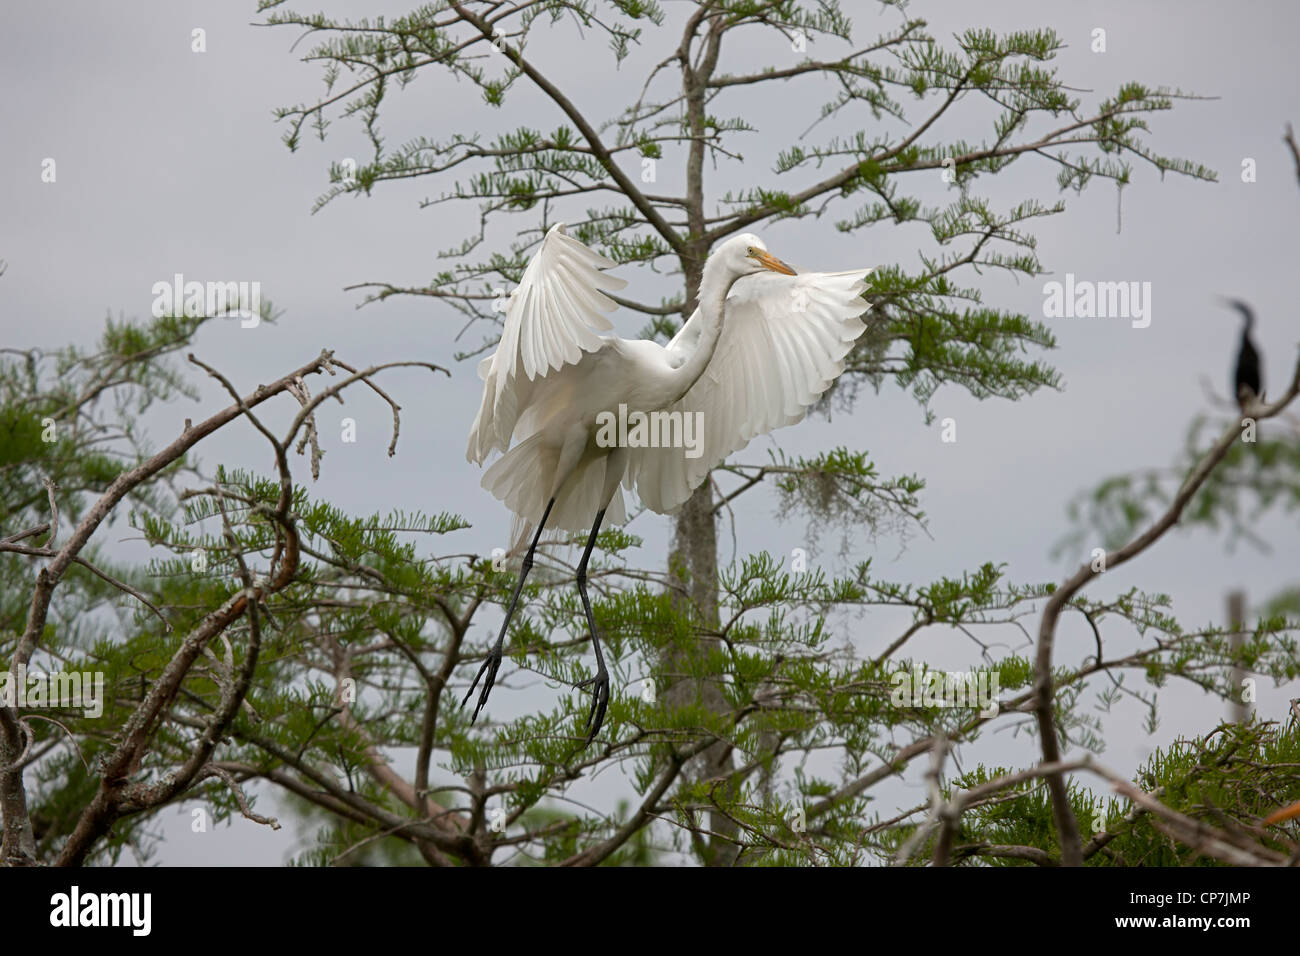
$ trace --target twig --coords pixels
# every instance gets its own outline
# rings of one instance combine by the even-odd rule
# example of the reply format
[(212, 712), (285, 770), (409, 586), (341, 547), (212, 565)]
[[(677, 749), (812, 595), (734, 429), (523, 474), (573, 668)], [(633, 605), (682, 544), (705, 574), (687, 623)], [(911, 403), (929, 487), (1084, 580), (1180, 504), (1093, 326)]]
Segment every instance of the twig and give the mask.
[(1300, 147), (1297, 143), (1292, 126), (1288, 122), (1283, 140), (1289, 148), (1296, 166), (1297, 178), (1300, 179)]
[(894, 860), (894, 866), (905, 866), (937, 824), (943, 803), (941, 785), (943, 764), (947, 754), (948, 738), (943, 734), (936, 734), (927, 742), (932, 756), (931, 765), (926, 774), (930, 803), (930, 812), (925, 820), (899, 849)]
[[(56, 719), (47, 716), (32, 714), (28, 714), (23, 717), (24, 722), (30, 720), (42, 720), (55, 725), (64, 731), (82, 763), (88, 775), (92, 773), (91, 769), (84, 756), (71, 730), (64, 724)], [(35, 734), (27, 727), (29, 740), (35, 740)], [(20, 762), (19, 767), (23, 766), (24, 762)]]
[(10, 535), (0, 539), (0, 545), (15, 543), (42, 533), (50, 528), (50, 522), (45, 522), (40, 524)]
[(268, 826), (273, 830), (280, 830), (281, 826), (276, 818), (259, 815), (252, 810), (242, 789), (231, 774), (225, 768), (209, 764), (202, 769), (196, 778), (195, 784), (208, 777), (216, 777), (223, 781), (234, 796), (240, 807), (242, 816), (256, 823)]
[(400, 405), (394, 400), (379, 386), (368, 377), (382, 368), (404, 365), (422, 366), (434, 371), (440, 371), (450, 376), (447, 370), (439, 366), (428, 363), (416, 362), (394, 363), (384, 366), (373, 366), (364, 372), (360, 372), (340, 360), (334, 359), (333, 363), (353, 374), (354, 378), (339, 384), (346, 385), (349, 381), (360, 380), (366, 384), (386, 401), (391, 406), (393, 417), (393, 434), (387, 451), (388, 457), (394, 457), (400, 429)]
[[(318, 442), (318, 430), (314, 412), (306, 420), (306, 429), (295, 450), (297, 454), (302, 455), (310, 442), (311, 449), (311, 471), (313, 480), (318, 480), (320, 461), (323, 455)], [(287, 389), (299, 402), (301, 406), (307, 406), (310, 400), (310, 393), (306, 384), (302, 379), (299, 379)]]
[(41, 479), (46, 489), (51, 512), (50, 525), (50, 534), (44, 546), (47, 548), (51, 547), (57, 535), (58, 529), (58, 510), (55, 495), (57, 486), (52, 479), (47, 476)]
[[(72, 562), (87, 569), (109, 584), (130, 595), (150, 609), (159, 619), (167, 630), (171, 631), (172, 627), (158, 607), (151, 602), (145, 595), (133, 587), (113, 577), (82, 557), (73, 557)], [(8, 538), (0, 542), (0, 552), (16, 553), (36, 557), (56, 557), (59, 553), (47, 547), (33, 547), (10, 543)]]

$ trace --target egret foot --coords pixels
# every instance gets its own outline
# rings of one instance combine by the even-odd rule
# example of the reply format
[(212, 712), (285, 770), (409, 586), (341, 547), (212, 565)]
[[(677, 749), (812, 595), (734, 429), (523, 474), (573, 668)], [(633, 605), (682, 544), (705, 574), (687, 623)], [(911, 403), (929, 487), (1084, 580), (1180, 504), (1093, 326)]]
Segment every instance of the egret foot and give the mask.
[(575, 685), (579, 689), (592, 685), (593, 701), (585, 725), (590, 730), (583, 746), (589, 746), (603, 724), (609, 701), (610, 691), (610, 682), (608, 673), (602, 661), (599, 670), (595, 676)]
[(486, 674), (486, 680), (471, 718), (471, 724), (475, 721), (480, 711), (486, 704), (503, 658), (503, 643), (499, 640), (493, 647), (482, 664), (463, 700), (461, 705), (462, 709), (468, 701), (479, 681)]

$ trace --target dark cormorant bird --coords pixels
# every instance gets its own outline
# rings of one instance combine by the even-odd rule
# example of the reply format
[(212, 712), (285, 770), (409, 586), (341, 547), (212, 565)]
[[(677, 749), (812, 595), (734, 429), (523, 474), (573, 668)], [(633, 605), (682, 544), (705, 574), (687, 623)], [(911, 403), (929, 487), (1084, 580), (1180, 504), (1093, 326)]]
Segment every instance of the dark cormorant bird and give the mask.
[(1234, 382), (1234, 395), (1243, 410), (1251, 397), (1262, 398), (1263, 394), (1259, 354), (1252, 341), (1250, 335), (1254, 319), (1253, 312), (1249, 306), (1239, 300), (1228, 299), (1227, 303), (1233, 308), (1240, 312), (1244, 320), (1236, 364)]

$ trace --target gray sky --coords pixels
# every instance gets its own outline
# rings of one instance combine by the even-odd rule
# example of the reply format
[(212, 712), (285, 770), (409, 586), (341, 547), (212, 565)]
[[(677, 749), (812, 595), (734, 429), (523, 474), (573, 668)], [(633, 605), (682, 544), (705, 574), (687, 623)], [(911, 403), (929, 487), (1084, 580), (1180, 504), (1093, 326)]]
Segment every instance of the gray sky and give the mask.
[[(450, 364), (460, 317), (429, 300), (398, 298), (360, 310), (348, 284), (378, 280), (418, 286), (440, 267), (434, 255), (466, 235), (470, 211), (417, 205), (450, 181), (382, 185), (369, 199), (344, 199), (311, 216), (331, 161), (369, 155), (352, 121), (340, 121), (325, 144), (307, 138), (295, 155), (282, 146), (271, 108), (316, 97), (320, 71), (291, 52), (294, 30), (256, 28), (254, 3), (43, 3), (9, 0), (0, 39), (0, 207), (0, 255), (10, 266), (0, 285), (0, 344), (52, 347), (97, 336), (106, 314), (147, 315), (155, 282), (172, 277), (255, 280), (285, 314), (277, 326), (243, 330), (233, 320), (203, 332), (194, 351), (244, 387), (272, 379), (328, 347), (354, 366), (414, 356), (451, 365), (451, 381), (402, 370), (382, 382), (406, 409), (398, 456), (385, 459), (390, 412), (360, 390), (321, 420), (327, 455), (314, 493), (357, 513), (392, 508), (459, 511), (473, 523), (451, 549), (484, 553), (505, 541), (510, 521), (464, 460), (464, 443), (479, 397), (472, 363)], [(1036, 226), (1041, 261), (1053, 275), (1029, 282), (965, 273), (991, 304), (1042, 317), (1043, 282), (1064, 277), (1151, 282), (1151, 327), (1135, 330), (1123, 319), (1052, 319), (1060, 348), (1044, 357), (1063, 374), (1065, 389), (1013, 404), (943, 388), (932, 403), (937, 417), (957, 419), (958, 442), (945, 445), (911, 398), (892, 386), (862, 397), (853, 415), (811, 420), (773, 437), (795, 455), (845, 443), (871, 451), (883, 474), (917, 473), (926, 478), (930, 537), (857, 543), (852, 559), (873, 555), (878, 575), (917, 583), (1002, 560), (1014, 582), (1056, 581), (1065, 568), (1048, 551), (1066, 528), (1064, 506), (1074, 493), (1113, 473), (1171, 463), (1191, 418), (1208, 407), (1202, 380), (1226, 394), (1239, 325), (1214, 297), (1230, 293), (1254, 303), (1268, 384), (1281, 386), (1294, 363), (1297, 329), (1290, 297), (1300, 190), (1280, 137), (1286, 121), (1300, 122), (1300, 85), (1291, 66), (1300, 13), (1290, 2), (1256, 3), (1246, 12), (1216, 4), (917, 2), (911, 8), (941, 40), (966, 27), (1054, 27), (1069, 45), (1054, 65), (1090, 105), (1131, 79), (1215, 97), (1150, 119), (1155, 150), (1200, 161), (1220, 173), (1214, 185), (1138, 169), (1122, 200), (1123, 230), (1116, 234), (1116, 191), (1100, 183)], [(1132, 587), (1172, 594), (1180, 621), (1193, 626), (1222, 620), (1225, 591), (1242, 586), (1259, 601), (1300, 578), (1294, 516), (1264, 525), (1272, 553), (1226, 548), (1208, 532), (1180, 534), (1089, 588), (1092, 597)], [(488, 112), (472, 88), (430, 73), (389, 101), (388, 142), (473, 128), (493, 132), (521, 121), (552, 129), (560, 119), (543, 100), (525, 91), (500, 112)], [(887, 226), (845, 238), (829, 218), (774, 226), (763, 234), (775, 254), (811, 269), (916, 262), (916, 234)], [(615, 72), (603, 47), (589, 60), (574, 55), (575, 34), (562, 27), (529, 49), (583, 109), (604, 119), (628, 102), (663, 45), (652, 42)], [(742, 147), (749, 163), (712, 172), (714, 196), (733, 182), (785, 185), (766, 173), (772, 157), (807, 126), (825, 91), (792, 84), (773, 88)], [(1148, 738), (1136, 708), (1109, 719), (1106, 761), (1126, 771), (1178, 735), (1205, 732), (1222, 708), (1197, 692), (1172, 686), (1161, 692), (1163, 726)], [(236, 821), (227, 840), (190, 834), (185, 819), (168, 822), (164, 863), (276, 863), (303, 846), (300, 835)], [(807, 547), (802, 522), (774, 520), (772, 495), (754, 491), (737, 506), (739, 553)], [(1024, 161), (976, 190), (1006, 204), (1032, 194), (1050, 203), (1056, 167)], [(247, 427), (227, 429), (199, 448), (202, 461), (268, 468), (264, 442)], [(183, 420), (226, 403), (217, 385), (196, 378), (204, 400), (159, 411), (148, 422), (158, 441), (175, 432)], [(937, 665), (966, 666), (976, 659), (961, 639), (936, 631), (916, 646)], [(662, 566), (670, 521), (646, 514), (631, 529), (647, 539), (641, 563)], [(867, 650), (896, 635), (898, 620), (883, 615), (856, 621), (844, 636)], [(499, 717), (552, 701), (554, 692), (540, 685), (524, 693), (495, 693), (491, 706)], [(986, 760), (1029, 761), (1033, 746), (1020, 736), (979, 752)], [(356, 16), (407, 11), (407, 4), (340, 1), (323, 9)], [(666, 281), (625, 269), (631, 293), (655, 298), (672, 290)], [(945, 134), (981, 137), (983, 113), (960, 110)], [(1059, 660), (1075, 660), (1087, 626), (1066, 621)], [(1296, 689), (1263, 689), (1259, 709), (1277, 719)], [(776, 43), (742, 51), (760, 65), (794, 55)], [(358, 443), (342, 445), (328, 415), (358, 420)], [(864, 35), (888, 28), (894, 17), (862, 4)], [(914, 189), (928, 203), (945, 196), (937, 176)], [(761, 462), (774, 442), (762, 438), (737, 459)], [(1090, 52), (1091, 30), (1107, 30), (1107, 53)], [(190, 52), (194, 27), (206, 29), (207, 53)], [(42, 160), (57, 161), (57, 183), (41, 183)], [(1240, 181), (1245, 157), (1257, 160), (1257, 183)], [(618, 332), (633, 335), (642, 317), (621, 315)], [(844, 567), (829, 546), (822, 559), (832, 571)]]

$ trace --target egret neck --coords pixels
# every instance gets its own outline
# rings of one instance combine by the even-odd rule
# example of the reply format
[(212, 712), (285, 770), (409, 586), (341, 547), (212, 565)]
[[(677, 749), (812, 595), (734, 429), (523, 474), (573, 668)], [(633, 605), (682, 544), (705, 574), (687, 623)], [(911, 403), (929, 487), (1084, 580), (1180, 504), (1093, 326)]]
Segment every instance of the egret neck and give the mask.
[(684, 396), (701, 376), (709, 364), (717, 347), (725, 318), (725, 301), (733, 285), (743, 275), (733, 269), (720, 257), (710, 257), (703, 270), (698, 297), (698, 306), (703, 327), (695, 348), (679, 367), (671, 371), (672, 397), (666, 404), (671, 405)]

